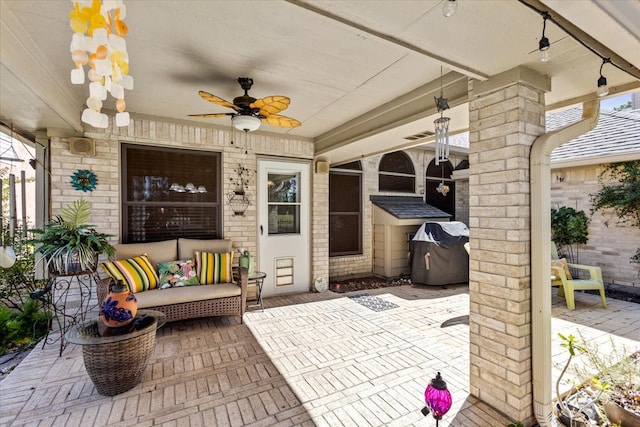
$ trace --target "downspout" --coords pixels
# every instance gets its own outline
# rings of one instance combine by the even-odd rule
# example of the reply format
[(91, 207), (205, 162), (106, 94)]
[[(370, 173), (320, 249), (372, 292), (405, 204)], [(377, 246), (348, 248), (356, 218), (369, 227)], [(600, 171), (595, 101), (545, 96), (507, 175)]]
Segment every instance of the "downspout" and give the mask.
[(532, 329), (532, 354), (534, 414), (541, 427), (555, 426), (552, 404), (551, 323), (551, 289), (549, 276), (551, 224), (550, 217), (550, 193), (551, 175), (550, 160), (551, 152), (560, 145), (594, 129), (598, 123), (600, 108), (599, 99), (583, 103), (582, 119), (559, 129), (540, 135), (533, 143), (530, 156), (531, 223)]

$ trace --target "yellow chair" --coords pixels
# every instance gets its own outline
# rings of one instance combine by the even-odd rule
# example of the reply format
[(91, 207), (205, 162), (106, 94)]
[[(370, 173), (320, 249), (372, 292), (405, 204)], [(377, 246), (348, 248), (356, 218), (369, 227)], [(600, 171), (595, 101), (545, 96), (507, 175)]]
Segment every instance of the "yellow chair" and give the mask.
[[(568, 279), (564, 267), (559, 265), (551, 265), (552, 274), (551, 281), (551, 286), (558, 286), (558, 296), (565, 296), (567, 307), (571, 310), (575, 310), (574, 290), (598, 290), (601, 298), (603, 307), (606, 308), (606, 301), (601, 269), (600, 267), (581, 265), (580, 264), (566, 263), (567, 267), (581, 270), (585, 270), (589, 272), (590, 279)], [(552, 241), (551, 246), (551, 257), (554, 261), (559, 259), (555, 245)]]

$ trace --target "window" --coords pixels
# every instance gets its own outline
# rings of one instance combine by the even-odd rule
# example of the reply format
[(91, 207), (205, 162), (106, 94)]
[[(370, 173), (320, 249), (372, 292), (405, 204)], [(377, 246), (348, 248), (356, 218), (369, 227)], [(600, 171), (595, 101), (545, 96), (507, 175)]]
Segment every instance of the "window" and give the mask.
[(162, 241), (179, 237), (190, 238), (222, 238), (221, 223), (222, 211), (220, 201), (220, 154), (213, 152), (152, 147), (127, 144), (122, 144), (122, 243)]
[(384, 155), (380, 162), (379, 169), (379, 191), (387, 191), (415, 193), (415, 172), (412, 161), (405, 153), (399, 151)]
[(268, 231), (269, 235), (284, 234), (300, 234), (300, 197), (298, 184), (300, 181), (300, 173), (268, 173)]
[(331, 169), (329, 177), (329, 256), (338, 256), (362, 254), (362, 170), (360, 162), (356, 161)]
[[(449, 161), (441, 162), (436, 167), (434, 159), (427, 166), (425, 188), (425, 201), (426, 203), (452, 215), (451, 221), (455, 219), (455, 181), (451, 179), (453, 169), (452, 165)], [(449, 187), (449, 191), (444, 194), (438, 191), (438, 187), (441, 183)]]

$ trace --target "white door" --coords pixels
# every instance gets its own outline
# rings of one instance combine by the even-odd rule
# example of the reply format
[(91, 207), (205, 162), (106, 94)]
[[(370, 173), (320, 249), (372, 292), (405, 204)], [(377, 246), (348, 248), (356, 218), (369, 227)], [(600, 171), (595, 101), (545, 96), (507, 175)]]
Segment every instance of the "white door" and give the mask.
[(295, 292), (307, 292), (310, 288), (310, 240), (309, 236), (310, 198), (310, 163), (267, 160), (258, 160), (258, 167), (258, 270), (267, 273), (263, 283), (263, 296)]

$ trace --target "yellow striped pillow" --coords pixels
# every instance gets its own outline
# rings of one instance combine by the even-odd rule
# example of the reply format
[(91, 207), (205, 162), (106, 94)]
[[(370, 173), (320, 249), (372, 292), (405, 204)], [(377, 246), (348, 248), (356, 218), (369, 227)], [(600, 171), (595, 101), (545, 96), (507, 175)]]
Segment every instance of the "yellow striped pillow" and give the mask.
[(194, 252), (197, 265), (197, 275), (201, 285), (209, 284), (228, 283), (232, 283), (232, 268), (233, 252), (219, 253), (214, 253), (195, 251)]
[(100, 263), (100, 265), (107, 275), (108, 275), (116, 281), (121, 280), (126, 284), (133, 293), (154, 289), (158, 286), (159, 279), (156, 272), (147, 255), (143, 255), (134, 258), (109, 262)]

